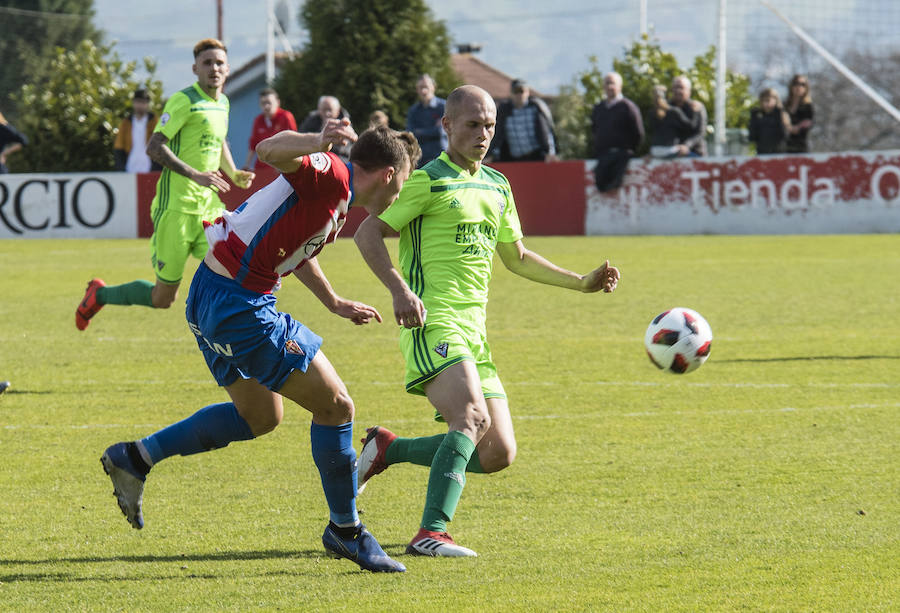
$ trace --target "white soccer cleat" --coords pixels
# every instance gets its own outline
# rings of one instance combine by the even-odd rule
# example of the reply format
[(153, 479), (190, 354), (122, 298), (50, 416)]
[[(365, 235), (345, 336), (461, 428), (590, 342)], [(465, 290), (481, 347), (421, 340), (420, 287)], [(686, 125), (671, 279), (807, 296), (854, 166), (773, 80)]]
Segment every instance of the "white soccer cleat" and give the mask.
[(358, 474), (358, 485), (357, 496), (363, 492), (370, 478), (384, 471), (388, 466), (385, 457), (386, 450), (398, 436), (380, 425), (367, 429), (367, 437), (362, 439), (363, 447), (357, 460)]
[(422, 528), (406, 548), (406, 554), (421, 555), (435, 557), (477, 557), (477, 553), (472, 550), (455, 543), (448, 533), (430, 531)]
[(102, 455), (101, 460), (104, 470), (111, 480), (114, 486), (114, 492), (118, 505), (129, 523), (136, 529), (142, 529), (144, 525), (142, 513), (142, 500), (145, 478), (135, 466), (129, 456), (129, 446), (134, 443), (118, 443), (108, 448)]

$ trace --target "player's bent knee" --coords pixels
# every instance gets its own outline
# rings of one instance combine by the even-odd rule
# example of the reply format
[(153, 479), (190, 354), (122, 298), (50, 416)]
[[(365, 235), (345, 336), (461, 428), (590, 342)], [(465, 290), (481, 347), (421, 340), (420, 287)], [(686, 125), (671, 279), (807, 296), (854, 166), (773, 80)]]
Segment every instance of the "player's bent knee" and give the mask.
[(334, 396), (331, 403), (328, 403), (312, 412), (316, 423), (331, 425), (337, 425), (353, 421), (355, 409), (353, 401), (350, 395), (346, 391), (342, 391)]
[(260, 436), (269, 433), (278, 427), (282, 420), (282, 416), (280, 415), (269, 415), (260, 420), (257, 420), (256, 426), (251, 426), (251, 430), (253, 431), (255, 436)]
[(477, 433), (479, 439), (490, 429), (492, 422), (490, 414), (485, 407), (477, 405), (471, 405), (469, 409), (466, 413), (466, 426)]
[(153, 292), (151, 296), (153, 307), (159, 309), (168, 309), (175, 301), (177, 295), (161, 294)]
[(283, 407), (279, 404), (274, 403), (270, 405), (257, 403), (249, 404), (236, 404), (238, 412), (246, 422), (255, 438), (273, 431), (281, 422), (283, 417)]
[(486, 452), (479, 451), (481, 466), (485, 473), (491, 473), (498, 472), (510, 466), (514, 461), (516, 457), (516, 446), (514, 442), (511, 446), (504, 446), (499, 449), (492, 449)]

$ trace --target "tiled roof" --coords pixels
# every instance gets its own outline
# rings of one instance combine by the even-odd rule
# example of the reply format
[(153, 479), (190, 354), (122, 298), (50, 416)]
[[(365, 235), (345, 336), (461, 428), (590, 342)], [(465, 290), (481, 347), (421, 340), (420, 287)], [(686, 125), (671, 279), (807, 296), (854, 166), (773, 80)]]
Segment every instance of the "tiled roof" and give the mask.
[[(502, 100), (510, 97), (511, 82), (514, 78), (484, 62), (471, 53), (457, 53), (451, 55), (451, 66), (464, 84), (476, 85), (484, 89), (496, 100)], [(545, 96), (533, 88), (530, 88), (533, 95), (544, 98)]]

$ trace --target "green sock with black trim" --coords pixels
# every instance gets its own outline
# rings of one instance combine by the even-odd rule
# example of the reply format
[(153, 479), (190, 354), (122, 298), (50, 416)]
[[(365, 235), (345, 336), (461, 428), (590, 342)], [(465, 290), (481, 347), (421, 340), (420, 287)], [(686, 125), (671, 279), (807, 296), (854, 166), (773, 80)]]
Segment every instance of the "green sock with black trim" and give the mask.
[(97, 289), (96, 294), (97, 301), (101, 304), (130, 305), (138, 305), (142, 306), (153, 307), (152, 300), (152, 291), (154, 284), (145, 280), (137, 280), (132, 282), (114, 286), (106, 286)]

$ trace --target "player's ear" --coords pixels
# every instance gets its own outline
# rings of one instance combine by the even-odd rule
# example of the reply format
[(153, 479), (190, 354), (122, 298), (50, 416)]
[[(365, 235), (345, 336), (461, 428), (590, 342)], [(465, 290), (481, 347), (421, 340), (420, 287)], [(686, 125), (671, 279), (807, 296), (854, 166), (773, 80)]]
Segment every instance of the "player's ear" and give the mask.
[(383, 170), (382, 179), (384, 185), (390, 184), (393, 179), (396, 172), (395, 168), (392, 166), (388, 166)]

